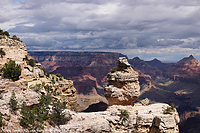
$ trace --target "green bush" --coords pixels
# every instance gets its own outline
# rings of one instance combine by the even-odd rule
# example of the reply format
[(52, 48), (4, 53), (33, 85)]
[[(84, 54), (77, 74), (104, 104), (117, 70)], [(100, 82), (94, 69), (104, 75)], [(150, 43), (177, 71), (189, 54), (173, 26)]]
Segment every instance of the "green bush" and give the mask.
[(174, 103), (169, 104), (172, 106), (166, 108), (163, 112), (163, 114), (168, 114), (172, 115), (175, 110), (175, 108), (176, 108)]
[(4, 35), (8, 36), (9, 38), (10, 35), (8, 31), (4, 31), (3, 34)]
[(1, 112), (0, 114), (0, 127), (4, 126), (3, 125), (3, 118)]
[(59, 80), (62, 80), (63, 77), (62, 76), (60, 73), (57, 73), (56, 76), (59, 77)]
[(12, 81), (14, 81), (18, 80), (20, 75), (21, 75), (21, 66), (20, 65), (15, 63), (15, 61), (10, 60), (7, 64), (6, 62), (4, 66), (1, 70), (3, 73), (4, 78), (12, 79)]
[(40, 99), (39, 100), (39, 105), (44, 107), (48, 108), (48, 105), (50, 105), (52, 101), (52, 96), (49, 94), (45, 95), (41, 95)]
[(50, 93), (51, 89), (49, 85), (48, 84), (44, 86), (45, 90), (49, 93)]
[(55, 80), (53, 79), (50, 81), (54, 84), (55, 84)]
[(13, 40), (17, 40), (21, 42), (22, 42), (19, 37), (18, 37), (15, 35), (13, 35), (12, 38)]
[(41, 68), (41, 71), (42, 69), (44, 73), (48, 78), (49, 76), (49, 72), (46, 71), (45, 68)]
[(10, 99), (9, 104), (11, 111), (11, 112), (15, 114), (18, 109), (19, 109), (18, 105), (15, 94), (13, 91)]
[(57, 73), (56, 76), (60, 78), (63, 76), (59, 73)]
[(50, 124), (54, 126), (57, 125), (59, 126), (60, 125), (66, 124), (68, 121), (72, 119), (71, 114), (68, 114), (68, 117), (65, 116), (65, 113), (63, 113), (64, 109), (66, 109), (66, 105), (63, 103), (62, 103), (58, 100), (57, 102), (53, 104), (52, 110), (52, 114), (50, 116)]
[(48, 78), (50, 76), (49, 72), (47, 72), (46, 75)]
[(50, 110), (49, 106), (51, 102), (52, 98), (50, 95), (41, 95), (40, 99), (39, 100), (39, 104), (34, 106), (32, 109), (28, 109), (27, 110), (26, 105), (27, 104), (23, 103), (22, 108), (20, 114), (21, 112), (22, 117), (20, 119), (20, 125), (24, 128), (31, 130), (36, 130), (45, 128), (43, 127), (44, 121), (46, 121), (49, 117), (49, 108)]
[(35, 61), (33, 59), (29, 59), (27, 63), (29, 63), (27, 64), (33, 67), (35, 66)]
[(37, 84), (34, 86), (30, 88), (32, 89), (36, 92), (40, 91), (41, 89), (41, 84)]
[(3, 30), (0, 29), (0, 35), (3, 35)]
[(111, 70), (112, 74), (113, 73), (116, 71), (117, 71), (118, 68), (117, 67), (113, 67)]
[(26, 108), (26, 103), (23, 103), (22, 106), (21, 112), (20, 112), (22, 116), (21, 116), (20, 120), (20, 124), (23, 128), (31, 130), (34, 130), (43, 129), (42, 123), (41, 122), (38, 116), (38, 111), (39, 111), (36, 106), (32, 107), (34, 108), (30, 110)]
[(4, 53), (3, 48), (2, 49), (1, 47), (0, 52), (1, 57), (2, 59), (5, 54), (5, 51)]
[[(20, 125), (24, 128), (29, 130), (33, 130), (44, 129), (44, 126), (45, 122), (49, 122), (52, 126), (66, 124), (70, 119), (71, 121), (71, 116), (69, 113), (67, 118), (65, 115), (67, 115), (63, 112), (66, 107), (66, 105), (65, 104), (60, 102), (60, 101), (53, 103), (52, 96), (49, 94), (46, 95), (41, 95), (40, 100), (39, 98), (39, 103), (38, 105), (34, 105), (32, 109), (28, 109), (26, 106), (26, 103), (23, 103), (22, 106), (21, 113), (20, 111), (21, 116), (20, 121)], [(50, 109), (48, 105), (52, 105), (52, 111), (50, 115), (49, 113)]]
[(119, 116), (122, 123), (128, 120), (129, 118), (129, 112), (126, 110), (119, 110), (120, 112)]
[(71, 80), (73, 79), (69, 77), (66, 79)]
[(33, 67), (37, 66), (36, 65), (34, 60), (32, 59), (28, 59), (27, 55), (24, 59), (26, 60), (27, 64)]

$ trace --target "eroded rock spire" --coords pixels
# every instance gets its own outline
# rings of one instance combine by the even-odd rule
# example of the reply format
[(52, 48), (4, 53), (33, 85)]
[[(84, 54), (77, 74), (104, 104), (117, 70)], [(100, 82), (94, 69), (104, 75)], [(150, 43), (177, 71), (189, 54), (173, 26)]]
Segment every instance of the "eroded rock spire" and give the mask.
[(109, 103), (109, 105), (130, 105), (139, 98), (140, 94), (140, 88), (138, 78), (138, 73), (135, 71), (133, 69), (125, 57), (120, 57), (117, 62), (118, 68), (115, 72), (112, 72), (108, 73), (107, 77), (108, 85), (104, 86), (104, 94)]

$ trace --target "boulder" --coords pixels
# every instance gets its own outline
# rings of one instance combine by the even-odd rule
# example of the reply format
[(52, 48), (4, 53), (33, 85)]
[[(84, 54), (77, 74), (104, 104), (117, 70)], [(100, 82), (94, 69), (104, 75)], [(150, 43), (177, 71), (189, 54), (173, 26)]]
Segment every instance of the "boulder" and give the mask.
[(107, 77), (108, 85), (104, 86), (104, 94), (109, 103), (109, 105), (130, 105), (139, 98), (140, 94), (140, 88), (138, 78), (138, 73), (135, 71), (133, 69), (125, 57), (120, 57), (117, 62), (118, 68), (115, 72), (112, 72), (108, 73)]

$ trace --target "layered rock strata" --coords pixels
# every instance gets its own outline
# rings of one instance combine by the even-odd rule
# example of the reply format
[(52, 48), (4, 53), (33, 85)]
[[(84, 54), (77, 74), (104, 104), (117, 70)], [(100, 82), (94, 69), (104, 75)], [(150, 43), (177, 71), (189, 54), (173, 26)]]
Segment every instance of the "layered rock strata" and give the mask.
[(28, 53), (27, 54), (27, 49), (23, 47), (27, 46), (24, 43), (17, 40), (10, 39), (10, 38), (5, 35), (3, 36), (1, 36), (0, 43), (0, 49), (2, 49), (5, 53), (5, 55), (2, 55), (0, 58), (0, 68), (2, 68), (4, 64), (10, 60), (13, 60), (18, 64), (22, 65), (24, 62), (24, 60), (23, 60)]
[(107, 77), (108, 85), (104, 86), (104, 94), (106, 98), (108, 101), (109, 105), (130, 105), (139, 98), (140, 94), (140, 88), (138, 78), (138, 73), (135, 71), (133, 69), (125, 57), (120, 57), (117, 62), (118, 68), (115, 72), (112, 72), (108, 73)]

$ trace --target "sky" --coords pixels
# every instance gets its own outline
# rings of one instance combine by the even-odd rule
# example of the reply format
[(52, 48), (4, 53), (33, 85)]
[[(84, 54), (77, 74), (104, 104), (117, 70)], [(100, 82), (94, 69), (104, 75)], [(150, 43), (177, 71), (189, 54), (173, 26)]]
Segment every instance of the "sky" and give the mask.
[(156, 58), (163, 61), (177, 61), (191, 54), (196, 58), (200, 60), (200, 0), (0, 0), (0, 28), (8, 31), (12, 35), (17, 35), (26, 45), (27, 50), (55, 50), (78, 51), (94, 51), (119, 52), (126, 55), (130, 58), (137, 56), (144, 60), (150, 60)]

